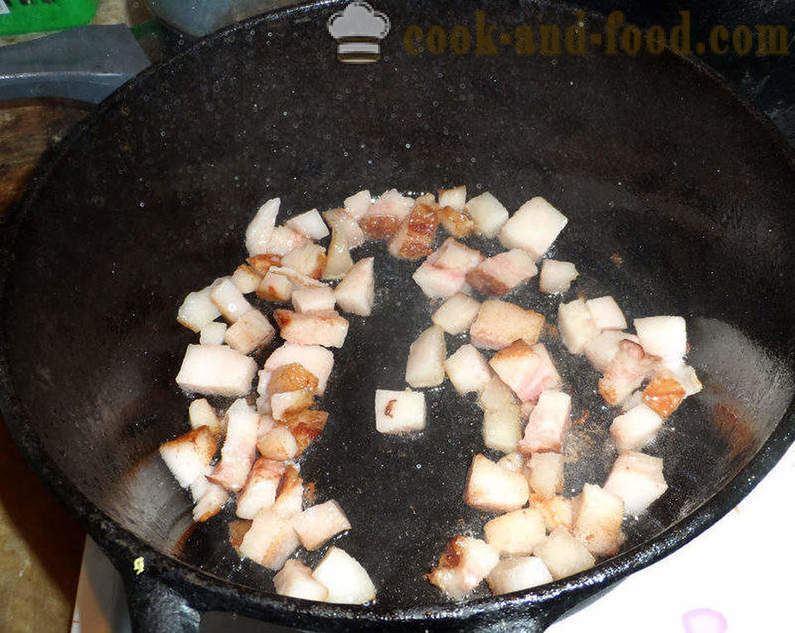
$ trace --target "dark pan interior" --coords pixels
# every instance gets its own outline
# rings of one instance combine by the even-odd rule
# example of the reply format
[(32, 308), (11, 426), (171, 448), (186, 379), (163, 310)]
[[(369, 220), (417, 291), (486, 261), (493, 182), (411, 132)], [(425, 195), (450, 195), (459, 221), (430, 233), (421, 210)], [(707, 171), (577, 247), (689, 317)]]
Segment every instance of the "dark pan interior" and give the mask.
[[(494, 57), (407, 55), (400, 46), (407, 25), (474, 23), (474, 6), (462, 2), (454, 12), (431, 3), (377, 3), (393, 19), (382, 62), (365, 66), (340, 65), (323, 22), (332, 10), (327, 6), (277, 22), (259, 21), (207, 42), (120, 91), (68, 146), (26, 204), (2, 306), (2, 325), (14, 387), (47, 453), (84, 494), (119, 524), (162, 552), (243, 586), (270, 591), (270, 575), (251, 562), (241, 563), (227, 542), (226, 525), (234, 510), (190, 531), (190, 503), (156, 456), (157, 445), (187, 429), (187, 398), (173, 383), (185, 346), (196, 338), (173, 320), (183, 295), (232, 270), (244, 258), (243, 230), (259, 203), (279, 194), (288, 213), (339, 206), (344, 197), (363, 187), (420, 192), (465, 182), (471, 193), (490, 190), (512, 211), (531, 195), (544, 195), (571, 219), (552, 255), (575, 262), (583, 274), (567, 297), (611, 293), (630, 317), (678, 313), (688, 318), (692, 360), (706, 387), (678, 411), (649, 451), (663, 456), (670, 490), (645, 516), (627, 523), (627, 551), (699, 508), (747, 463), (782, 418), (793, 395), (792, 207), (795, 191), (790, 155), (768, 125), (756, 119), (717, 82), (674, 56), (518, 58), (507, 50)], [(460, 494), (471, 455), (482, 450), (480, 414), (472, 399), (457, 397), (449, 384), (429, 391), (429, 428), (419, 439), (380, 437), (374, 430), (372, 399), (375, 387), (401, 388), (408, 343), (428, 324), (432, 308), (408, 276), (415, 266), (388, 258), (382, 246), (370, 244), (354, 256), (376, 255), (378, 301), (371, 319), (352, 318), (348, 342), (339, 353), (324, 404), (331, 414), (325, 434), (303, 458), (303, 477), (316, 481), (320, 499), (338, 499), (355, 529), (334, 541), (362, 561), (379, 588), (378, 609), (436, 604), (441, 598), (421, 577), (453, 533), (478, 529), (485, 517), (463, 505)], [(594, 394), (597, 376), (581, 358), (572, 358), (552, 339), (547, 340), (574, 395), (575, 418), (588, 409), (588, 422), (576, 426), (568, 451), (567, 492), (575, 495), (585, 481), (602, 482), (615, 456), (606, 432), (612, 415)], [(573, 22), (569, 12), (530, 7), (489, 10), (489, 20), (498, 25)], [(536, 279), (512, 298), (555, 319), (557, 301), (539, 294)], [(448, 337), (449, 352), (462, 342)]]

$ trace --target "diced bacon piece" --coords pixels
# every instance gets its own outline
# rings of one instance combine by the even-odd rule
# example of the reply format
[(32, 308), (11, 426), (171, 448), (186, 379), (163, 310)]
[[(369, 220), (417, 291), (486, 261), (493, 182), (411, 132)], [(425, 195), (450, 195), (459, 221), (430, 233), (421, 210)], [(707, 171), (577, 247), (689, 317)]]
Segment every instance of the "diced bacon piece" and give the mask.
[(310, 240), (320, 240), (329, 235), (329, 230), (315, 207), (310, 210), (292, 217), (285, 223), (287, 227), (297, 232)]
[(452, 237), (460, 239), (469, 236), (475, 229), (475, 222), (462, 210), (458, 210), (450, 206), (440, 205), (436, 213), (441, 225)]
[(224, 345), (188, 345), (176, 382), (180, 387), (188, 391), (207, 395), (238, 396), (246, 395), (251, 387), (251, 382), (258, 367), (254, 360)]
[(236, 268), (232, 276), (232, 281), (241, 293), (245, 295), (254, 292), (260, 284), (262, 276), (257, 273), (249, 264), (242, 264)]
[(219, 485), (209, 482), (197, 500), (194, 506), (192, 514), (194, 522), (205, 522), (220, 512), (228, 500), (230, 495), (226, 489)]
[(457, 351), (448, 357), (444, 364), (445, 372), (458, 393), (462, 394), (482, 391), (491, 378), (492, 372), (485, 358), (472, 344), (464, 344)]
[(535, 555), (543, 560), (552, 576), (556, 580), (581, 572), (594, 566), (595, 560), (593, 556), (581, 542), (570, 534), (564, 527), (557, 527), (535, 550)]
[(431, 205), (417, 201), (412, 211), (402, 223), (388, 244), (388, 250), (391, 255), (397, 258), (411, 260), (417, 260), (427, 256), (433, 251), (432, 246), (439, 221), (437, 217), (435, 204)]
[(194, 430), (206, 426), (215, 436), (220, 435), (223, 431), (223, 427), (214, 408), (209, 403), (205, 398), (193, 400), (189, 406), (189, 418), (191, 426)]
[(600, 330), (596, 323), (593, 319), (585, 301), (579, 298), (568, 303), (560, 303), (558, 309), (558, 327), (563, 343), (572, 354), (582, 354), (585, 346), (588, 342), (600, 334)]
[(339, 239), (346, 244), (348, 249), (352, 249), (362, 245), (366, 239), (363, 231), (356, 219), (349, 214), (343, 209), (331, 209), (322, 214), (333, 231), (338, 231)]
[(275, 571), (281, 569), (285, 562), (299, 546), (297, 535), (288, 520), (278, 516), (269, 509), (264, 509), (259, 511), (253, 520), (251, 526), (244, 536), (238, 550), (240, 554), (267, 568)]
[(236, 516), (245, 519), (253, 519), (260, 510), (270, 508), (275, 501), (277, 490), (286, 466), (281, 462), (262, 457), (256, 460), (252, 467), (247, 480), (243, 488), (237, 495), (237, 501)]
[(526, 454), (545, 451), (560, 452), (570, 425), (570, 414), (571, 399), (569, 395), (559, 391), (548, 390), (541, 393), (536, 406), (530, 415), (525, 430), (524, 438), (519, 442), (519, 451)]
[(457, 535), (448, 542), (445, 550), (440, 557), (438, 565), (426, 576), (430, 583), (436, 586), (445, 594), (454, 599), (462, 599), (480, 584), (496, 566), (499, 562), (499, 554), (498, 550), (482, 540), (461, 535)]
[(327, 253), (326, 263), (322, 273), (322, 279), (329, 280), (342, 279), (347, 272), (353, 267), (353, 261), (351, 257), (348, 245), (340, 231), (332, 228), (332, 236)]
[(542, 264), (539, 279), (539, 288), (541, 292), (552, 294), (565, 293), (569, 288), (571, 284), (579, 275), (574, 263), (549, 259), (545, 259)]
[(301, 390), (309, 391), (312, 395), (317, 391), (319, 382), (316, 376), (302, 365), (298, 363), (291, 363), (281, 366), (270, 372), (266, 383), (259, 385), (265, 387), (264, 393), (271, 395), (279, 393)]
[(505, 455), (497, 461), (497, 465), (513, 472), (521, 473), (524, 469), (525, 461), (524, 457), (521, 453), (513, 452)]
[(498, 300), (487, 300), (482, 303), (477, 317), (470, 327), (470, 336), (472, 344), (480, 348), (501, 350), (520, 338), (529, 344), (536, 343), (544, 323), (544, 316), (531, 310), (526, 310), (514, 304)]
[(281, 267), (281, 256), (270, 254), (259, 254), (247, 258), (247, 263), (258, 275), (263, 276), (273, 267)]
[(543, 390), (559, 388), (562, 382), (552, 360), (543, 344), (530, 345), (518, 339), (516, 342), (501, 350), (490, 359), (489, 364), (504, 383), (508, 385), (522, 402), (536, 401)]
[(596, 326), (603, 330), (607, 329), (612, 330), (623, 330), (627, 328), (627, 324), (626, 319), (620, 307), (612, 296), (603, 296), (585, 301), (591, 317)]
[(357, 221), (367, 212), (372, 202), (371, 195), (369, 190), (362, 190), (348, 197), (344, 200), (343, 205), (347, 213)]
[(484, 443), (488, 448), (506, 453), (510, 453), (517, 450), (518, 443), (522, 437), (522, 430), (519, 406), (515, 405), (506, 405), (498, 409), (491, 409), (484, 411), (482, 434)]
[(372, 203), (359, 221), (361, 227), (369, 239), (378, 240), (387, 240), (395, 234), (400, 224), (410, 213), (414, 205), (414, 199), (402, 196), (395, 188), (385, 192)]
[(313, 577), (318, 582), (327, 587), (329, 592), (325, 602), (344, 604), (363, 604), (376, 598), (376, 589), (365, 569), (355, 559), (342, 549), (332, 546), (314, 570)]
[(620, 546), (625, 540), (621, 530), (624, 512), (624, 504), (621, 498), (610, 492), (596, 485), (586, 483), (580, 495), (573, 500), (574, 522), (572, 531), (573, 535), (581, 541), (591, 553), (597, 556), (611, 556), (617, 553)]
[(532, 259), (526, 252), (519, 249), (512, 249), (484, 260), (475, 268), (467, 274), (466, 279), (469, 284), (484, 294), (501, 295), (510, 291), (537, 274), (537, 269)]
[(217, 279), (213, 284), (210, 296), (212, 301), (220, 311), (223, 316), (231, 323), (235, 322), (244, 314), (253, 308), (229, 277)]
[(439, 298), (448, 298), (463, 290), (466, 286), (465, 273), (460, 271), (442, 268), (433, 265), (427, 260), (417, 268), (412, 277), (427, 297), (432, 299)]
[(275, 330), (268, 319), (258, 309), (252, 309), (245, 313), (230, 327), (225, 331), (224, 341), (232, 348), (243, 354), (248, 354), (260, 347), (267, 345), (274, 338)]
[(546, 529), (550, 532), (561, 526), (569, 530), (573, 523), (573, 512), (571, 500), (558, 495), (550, 498), (543, 498), (537, 495), (531, 494), (529, 500), (529, 507), (537, 509), (541, 513), (544, 518)]
[(328, 589), (321, 583), (314, 579), (311, 568), (297, 559), (291, 559), (286, 561), (283, 567), (273, 578), (274, 586), (277, 594), (300, 599), (320, 601), (325, 601), (328, 596)]
[(639, 404), (623, 414), (616, 417), (609, 428), (618, 451), (637, 450), (642, 448), (652, 441), (662, 425), (662, 418), (653, 410), (644, 404)]
[(511, 555), (532, 553), (533, 549), (545, 539), (546, 531), (543, 517), (540, 512), (534, 509), (520, 509), (498, 516), (485, 524), (484, 531), (486, 542), (498, 549), (503, 554)]
[(500, 242), (507, 248), (520, 248), (528, 252), (534, 260), (540, 259), (551, 246), (568, 222), (568, 218), (542, 197), (534, 197), (523, 204), (503, 226), (499, 235)]
[(177, 320), (180, 324), (190, 329), (195, 332), (199, 332), (206, 325), (218, 318), (221, 314), (217, 306), (211, 301), (212, 286), (209, 286), (199, 291), (193, 292), (188, 294), (178, 309)]
[(677, 316), (655, 316), (635, 319), (633, 323), (642, 347), (647, 354), (661, 357), (667, 362), (676, 362), (686, 354), (687, 348), (686, 321), (681, 317)]
[(645, 510), (666, 491), (668, 487), (663, 475), (663, 460), (640, 452), (629, 451), (619, 455), (604, 485), (604, 489), (620, 497), (624, 503), (624, 511), (630, 515), (638, 515)]
[(322, 311), (333, 311), (335, 306), (335, 295), (333, 290), (327, 286), (322, 288), (299, 288), (294, 290), (291, 297), (293, 306), (296, 312), (303, 313)]
[(423, 392), (414, 392), (409, 390), (399, 391), (377, 389), (375, 395), (375, 407), (376, 429), (379, 433), (396, 434), (420, 431), (425, 428), (426, 420), (426, 411), (425, 398)]
[(686, 398), (701, 391), (703, 387), (702, 384), (698, 378), (694, 368), (684, 364), (669, 368), (670, 369), (678, 382), (680, 383), (685, 390)]
[(469, 200), (466, 205), (468, 213), (474, 221), (479, 233), (486, 237), (491, 238), (496, 237), (504, 225), (508, 220), (509, 215), (507, 210), (490, 192), (486, 192), (478, 196)]
[(300, 247), (307, 243), (308, 239), (304, 236), (286, 226), (276, 226), (273, 230), (268, 244), (266, 253), (271, 254), (278, 255), (283, 257), (295, 249)]
[(159, 445), (159, 454), (181, 487), (187, 488), (199, 477), (203, 476), (217, 449), (215, 434), (206, 426), (202, 426), (186, 433), (172, 440)]
[(480, 393), (478, 399), (479, 406), (484, 410), (490, 410), (497, 409), (518, 404), (513, 392), (498, 376), (492, 376), (490, 380)]
[(348, 332), (348, 321), (335, 311), (328, 311), (308, 313), (297, 313), (289, 310), (277, 309), (272, 313), (280, 329), (280, 336), (289, 342), (304, 345), (322, 345), (328, 347), (342, 347)]
[(248, 253), (252, 256), (260, 254), (264, 254), (268, 252), (268, 245), (275, 226), (276, 219), (280, 205), (280, 198), (273, 198), (264, 203), (258, 210), (254, 217), (247, 227), (245, 235), (245, 242)]
[(638, 343), (637, 336), (625, 332), (614, 330), (604, 330), (600, 334), (588, 341), (585, 345), (583, 350), (586, 357), (596, 370), (603, 373), (607, 368), (619, 350), (619, 343), (623, 340), (628, 340)]
[(219, 345), (223, 344), (225, 335), (227, 328), (227, 324), (220, 322), (213, 321), (206, 324), (201, 328), (199, 342), (200, 345)]
[(313, 551), (319, 548), (335, 535), (347, 530), (351, 529), (351, 525), (339, 504), (334, 499), (311, 507), (293, 516), (291, 520), (292, 525), (296, 532), (302, 545), (309, 551)]
[(487, 577), (487, 581), (491, 590), (494, 595), (501, 595), (527, 589), (554, 581), (543, 560), (534, 556), (526, 556), (524, 557), (517, 557), (501, 560)]
[(229, 408), (226, 413), (226, 436), (221, 452), (221, 460), (208, 478), (230, 491), (239, 491), (245, 484), (256, 455), (256, 446), (259, 421), (259, 414), (242, 399), (238, 399)]
[(323, 411), (315, 410), (304, 410), (299, 413), (289, 416), (284, 420), (284, 424), (289, 428), (295, 438), (298, 445), (299, 451), (296, 457), (301, 454), (311, 442), (314, 439), (322, 433), (328, 418), (328, 413)]
[(428, 257), (427, 262), (439, 268), (458, 271), (464, 275), (477, 266), (483, 259), (482, 254), (478, 251), (469, 247), (451, 237), (445, 240), (441, 246)]
[(553, 452), (540, 452), (532, 455), (526, 464), (528, 481), (533, 495), (543, 498), (551, 498), (562, 492), (564, 483), (564, 459), (562, 454)]
[(438, 190), (438, 204), (442, 207), (448, 206), (457, 211), (464, 211), (466, 204), (466, 186), (462, 185), (449, 189)]
[(432, 316), (432, 320), (434, 324), (440, 327), (446, 332), (453, 335), (460, 334), (468, 330), (477, 315), (480, 308), (480, 303), (468, 295), (461, 293), (456, 293), (448, 299), (436, 310)]
[(367, 257), (357, 261), (340, 282), (334, 290), (334, 298), (342, 311), (366, 317), (371, 315), (374, 302), (374, 257)]
[(298, 471), (294, 466), (288, 465), (280, 483), (275, 502), (271, 508), (272, 513), (284, 518), (289, 518), (302, 511), (303, 497), (304, 488), (303, 481), (299, 475)]
[(437, 326), (431, 326), (420, 334), (410, 347), (406, 368), (405, 377), (407, 383), (414, 388), (437, 386), (443, 382), (445, 377), (444, 361), (446, 356), (446, 347), (443, 330)]
[(324, 269), (326, 261), (325, 249), (320, 245), (309, 242), (305, 244), (297, 247), (291, 251), (282, 258), (282, 267), (290, 268), (302, 274), (315, 279), (319, 279)]
[(294, 288), (293, 283), (284, 275), (277, 272), (272, 268), (264, 276), (256, 291), (257, 297), (270, 301), (281, 302), (287, 302), (291, 299)]
[(686, 396), (685, 388), (677, 379), (674, 373), (667, 369), (662, 368), (653, 375), (643, 392), (643, 403), (663, 418), (667, 418), (675, 411)]
[(311, 391), (301, 390), (287, 392), (275, 393), (271, 396), (270, 402), (271, 406), (271, 413), (274, 419), (280, 421), (284, 421), (290, 416), (301, 412), (311, 407), (314, 401)]
[(513, 472), (499, 466), (480, 453), (474, 456), (469, 470), (464, 498), (465, 503), (475, 508), (486, 511), (505, 512), (521, 508), (527, 502), (529, 491), (527, 480), (522, 474)]
[(259, 418), (257, 434), (258, 441), (268, 433), (275, 425), (275, 421), (271, 415), (267, 414), (263, 414), (258, 411), (260, 413)]
[(617, 405), (624, 401), (631, 393), (641, 385), (644, 379), (654, 371), (656, 364), (655, 359), (645, 354), (641, 346), (629, 340), (621, 340), (619, 344), (619, 350), (604, 371), (604, 375), (599, 381), (599, 392), (610, 407)]
[(298, 451), (298, 447), (297, 442), (288, 428), (280, 425), (276, 425), (269, 431), (259, 438), (257, 444), (257, 448), (261, 455), (270, 460), (284, 461), (293, 459), (296, 455)]
[(295, 363), (301, 365), (314, 375), (318, 381), (317, 392), (319, 396), (324, 393), (327, 381), (333, 367), (334, 359), (332, 352), (318, 345), (300, 345), (292, 343), (286, 343), (274, 351), (266, 361), (264, 366), (265, 370), (272, 371), (284, 365)]

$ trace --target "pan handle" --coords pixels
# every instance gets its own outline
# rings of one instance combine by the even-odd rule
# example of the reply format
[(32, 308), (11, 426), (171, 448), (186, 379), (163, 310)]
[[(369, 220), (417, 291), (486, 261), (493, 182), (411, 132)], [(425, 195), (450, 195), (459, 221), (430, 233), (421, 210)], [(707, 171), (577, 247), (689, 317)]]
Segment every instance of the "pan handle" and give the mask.
[(174, 589), (151, 575), (143, 574), (139, 576), (128, 575), (125, 580), (132, 633), (199, 633), (201, 616), (199, 611), (190, 606), (188, 600)]

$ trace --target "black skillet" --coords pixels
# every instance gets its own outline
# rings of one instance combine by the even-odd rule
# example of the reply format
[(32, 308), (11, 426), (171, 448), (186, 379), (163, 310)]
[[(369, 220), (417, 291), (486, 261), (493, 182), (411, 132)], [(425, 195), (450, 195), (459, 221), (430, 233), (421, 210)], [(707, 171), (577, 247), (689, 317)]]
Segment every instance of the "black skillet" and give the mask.
[[(115, 561), (127, 581), (136, 631), (196, 631), (203, 611), (230, 612), (300, 628), (323, 630), (542, 630), (560, 615), (684, 544), (733, 507), (775, 463), (793, 439), (793, 236), (790, 220), (795, 183), (791, 152), (770, 125), (711, 76), (675, 55), (517, 57), (505, 46), (497, 56), (408, 55), (401, 43), (408, 26), (474, 24), (476, 4), (378, 1), (393, 23), (379, 63), (361, 66), (340, 63), (324, 22), (340, 3), (321, 3), (253, 19), (200, 42), (186, 53), (121, 88), (44, 160), (26, 199), (5, 231), (6, 281), (2, 304), (2, 409), (12, 433), (32, 465)], [(511, 210), (536, 193), (545, 195), (571, 219), (552, 254), (576, 262), (583, 275), (569, 294), (612, 292), (630, 317), (666, 313), (686, 315), (694, 363), (706, 388), (683, 406), (649, 451), (663, 456), (670, 489), (640, 520), (627, 522), (628, 541), (619, 555), (582, 574), (534, 590), (496, 599), (482, 594), (464, 604), (447, 603), (421, 578), (452, 534), (477, 528), (485, 518), (460, 501), (470, 455), (482, 449), (475, 403), (455, 396), (449, 386), (428, 392), (431, 425), (423, 437), (411, 440), (380, 437), (374, 431), (371, 396), (377, 386), (400, 388), (408, 342), (427, 325), (431, 309), (409, 277), (412, 265), (396, 262), (375, 244), (361, 251), (376, 254), (379, 287), (376, 314), (366, 321), (353, 317), (347, 345), (339, 353), (325, 405), (332, 414), (325, 433), (304, 457), (303, 475), (317, 482), (320, 498), (338, 498), (355, 528), (335, 542), (361, 560), (380, 589), (377, 603), (366, 608), (309, 603), (273, 596), (268, 572), (238, 559), (227, 543), (226, 526), (233, 509), (191, 531), (189, 502), (157, 458), (156, 446), (186, 429), (186, 399), (173, 382), (185, 345), (196, 338), (174, 322), (175, 309), (185, 294), (232, 270), (243, 257), (242, 231), (259, 202), (279, 194), (288, 213), (333, 206), (363, 186), (414, 192), (458, 184), (495, 193)], [(597, 375), (548, 340), (576, 402), (575, 416), (588, 409), (589, 422), (576, 426), (569, 450), (587, 457), (567, 466), (567, 493), (574, 495), (585, 481), (601, 482), (615, 456), (605, 430), (610, 414), (593, 394)], [(492, 4), (486, 18), (501, 31), (522, 23), (572, 25), (572, 12), (533, 4)], [(538, 295), (535, 281), (513, 298), (554, 318), (557, 301)]]

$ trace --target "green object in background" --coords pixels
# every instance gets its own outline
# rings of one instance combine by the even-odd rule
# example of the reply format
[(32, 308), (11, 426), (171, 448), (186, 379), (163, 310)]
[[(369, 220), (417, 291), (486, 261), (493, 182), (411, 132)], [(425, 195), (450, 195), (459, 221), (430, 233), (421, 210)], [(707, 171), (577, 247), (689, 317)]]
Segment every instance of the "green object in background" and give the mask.
[(98, 0), (0, 0), (0, 36), (11, 35), (34, 32), (45, 32), (61, 30), (90, 23), (96, 13)]

